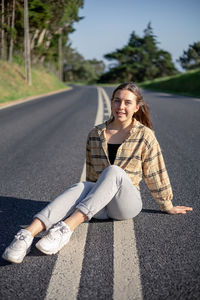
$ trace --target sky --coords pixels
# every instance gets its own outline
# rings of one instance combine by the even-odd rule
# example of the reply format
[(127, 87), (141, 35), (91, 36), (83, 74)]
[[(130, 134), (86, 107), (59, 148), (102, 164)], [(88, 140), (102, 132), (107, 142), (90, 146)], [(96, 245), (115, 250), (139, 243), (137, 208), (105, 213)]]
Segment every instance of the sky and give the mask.
[(79, 16), (85, 17), (73, 26), (77, 30), (69, 36), (72, 44), (72, 48), (76, 49), (85, 59), (92, 59), (94, 58), (105, 61), (106, 66), (112, 62), (104, 59), (104, 55), (113, 51), (121, 48), (127, 44), (132, 32), (135, 31), (138, 36), (143, 36), (143, 32), (149, 21), (157, 38), (159, 48), (171, 53), (173, 61), (178, 69), (181, 70), (180, 64), (175, 61), (183, 54), (183, 50), (187, 50), (189, 45), (200, 40), (200, 0), (84, 0), (84, 8), (79, 10)]

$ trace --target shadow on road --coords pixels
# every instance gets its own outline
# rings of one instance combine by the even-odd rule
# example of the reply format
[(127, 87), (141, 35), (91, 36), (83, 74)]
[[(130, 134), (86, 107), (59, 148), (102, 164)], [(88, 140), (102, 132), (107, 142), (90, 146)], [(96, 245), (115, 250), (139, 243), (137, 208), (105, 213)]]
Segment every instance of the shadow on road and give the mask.
[(159, 210), (151, 209), (142, 209), (141, 213), (142, 212), (143, 213), (158, 214), (167, 214), (164, 212)]
[[(49, 202), (26, 199), (7, 197), (0, 196), (0, 255), (0, 266), (5, 265), (5, 261), (1, 260), (1, 256), (3, 252), (13, 239), (15, 234), (22, 228), (31, 223), (32, 218), (35, 214), (46, 206)], [(141, 213), (158, 214), (163, 214), (165, 213), (158, 210), (148, 209), (142, 209)], [(113, 222), (112, 219), (101, 220), (97, 219), (91, 219), (89, 223)], [(29, 255), (36, 256), (41, 255), (36, 249)], [(40, 237), (36, 237), (33, 244), (35, 244)]]
[[(45, 207), (49, 202), (32, 200), (8, 197), (4, 197), (0, 196), (0, 253), (0, 257), (7, 246), (8, 246), (13, 239), (15, 234), (22, 228), (27, 225), (32, 221), (32, 217), (39, 211)], [(5, 264), (1, 258), (0, 259), (0, 266)]]

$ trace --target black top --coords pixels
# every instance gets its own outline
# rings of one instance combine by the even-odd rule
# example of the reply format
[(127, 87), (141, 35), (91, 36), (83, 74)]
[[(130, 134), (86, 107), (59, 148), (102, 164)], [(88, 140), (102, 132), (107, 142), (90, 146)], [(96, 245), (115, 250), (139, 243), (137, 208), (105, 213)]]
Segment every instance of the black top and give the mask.
[(118, 149), (121, 144), (109, 144), (108, 142), (108, 154), (111, 165), (113, 165), (114, 161), (116, 157), (116, 154)]

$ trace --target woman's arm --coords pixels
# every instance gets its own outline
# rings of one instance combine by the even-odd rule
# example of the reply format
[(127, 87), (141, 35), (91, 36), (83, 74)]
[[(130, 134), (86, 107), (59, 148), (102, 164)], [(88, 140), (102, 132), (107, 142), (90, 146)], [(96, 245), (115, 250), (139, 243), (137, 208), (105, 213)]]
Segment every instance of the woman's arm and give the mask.
[(173, 206), (172, 201), (173, 195), (170, 182), (164, 161), (160, 147), (158, 142), (155, 137), (149, 148), (145, 152), (143, 156), (143, 172), (145, 181), (152, 195), (159, 205), (161, 210), (167, 213), (172, 214), (186, 214), (187, 211), (192, 211), (192, 207), (180, 206)]
[(173, 206), (172, 208), (166, 211), (167, 213), (172, 214), (186, 214), (187, 211), (192, 211), (193, 209), (192, 207), (180, 206)]
[(86, 146), (86, 180), (91, 182), (95, 182), (97, 180), (96, 175), (96, 171), (95, 173), (91, 157), (91, 148), (89, 138), (90, 134), (89, 134), (87, 139)]

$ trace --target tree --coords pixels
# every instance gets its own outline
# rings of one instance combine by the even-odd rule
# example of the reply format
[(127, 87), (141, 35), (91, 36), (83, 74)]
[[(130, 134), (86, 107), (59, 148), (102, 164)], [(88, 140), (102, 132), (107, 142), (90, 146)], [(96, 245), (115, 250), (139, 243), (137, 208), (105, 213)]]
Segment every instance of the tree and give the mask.
[(24, 0), (24, 40), (25, 54), (25, 58), (26, 76), (26, 80), (29, 86), (30, 85), (32, 84), (31, 77), (31, 59), (30, 46), (29, 29), (29, 23), (28, 6), (28, 0)]
[(9, 52), (9, 59), (10, 63), (12, 61), (13, 53), (13, 44), (14, 36), (15, 30), (14, 32), (15, 16), (15, 6), (16, 2), (17, 1), (13, 0), (12, 12), (12, 16), (11, 31), (10, 43)]
[[(83, 0), (31, 0), (28, 5), (29, 23), (29, 31), (31, 54), (31, 64), (33, 65), (38, 63), (48, 67), (52, 71), (62, 76), (63, 66), (64, 49), (68, 40), (69, 34), (74, 31), (74, 22), (77, 22), (82, 19), (78, 14), (80, 7), (83, 7)], [(23, 62), (24, 50), (24, 0), (1, 0), (1, 58), (12, 60), (12, 56), (16, 62)]]
[(65, 47), (64, 56), (64, 81), (78, 81), (83, 82), (92, 83), (96, 82), (99, 77), (103, 74), (105, 67), (105, 63), (104, 65), (103, 61), (99, 61), (95, 59), (91, 60), (85, 60), (83, 56), (81, 55), (75, 50), (71, 48), (71, 45), (69, 45)]
[(63, 61), (62, 63), (63, 49), (68, 39), (68, 34), (74, 31), (73, 27), (73, 23), (77, 22), (81, 19), (78, 15), (79, 8), (83, 6), (83, 0), (60, 0), (56, 1), (52, 0), (32, 0), (30, 7), (30, 13), (31, 39), (32, 54), (34, 63), (51, 61), (57, 64), (58, 69), (62, 67)]
[(189, 45), (189, 49), (183, 52), (183, 54), (177, 61), (181, 64), (182, 68), (187, 70), (194, 69), (200, 67), (200, 41), (198, 42), (193, 43), (195, 44)]
[(4, 38), (5, 32), (4, 28), (5, 24), (4, 21), (5, 23), (4, 19), (5, 20), (4, 16), (5, 12), (5, 5), (4, 0), (2, 0), (1, 5), (1, 59), (4, 59), (5, 55), (4, 48)]
[(116, 61), (115, 65), (111, 67), (109, 71), (101, 76), (100, 82), (111, 82), (132, 81), (136, 81), (140, 82), (146, 80), (173, 74), (177, 72), (172, 61), (171, 56), (167, 51), (162, 50), (158, 48), (157, 44), (156, 37), (153, 33), (153, 30), (150, 22), (144, 32), (143, 38), (139, 36), (133, 31), (131, 35), (127, 45), (120, 49), (118, 49), (111, 53), (106, 54), (104, 57), (109, 60), (114, 60)]

